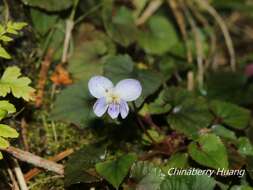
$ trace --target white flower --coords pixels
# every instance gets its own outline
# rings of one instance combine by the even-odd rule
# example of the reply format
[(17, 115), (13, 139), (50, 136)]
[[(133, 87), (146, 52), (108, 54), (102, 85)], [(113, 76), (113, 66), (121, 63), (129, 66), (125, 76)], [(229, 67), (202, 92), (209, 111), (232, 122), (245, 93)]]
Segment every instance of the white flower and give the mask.
[(125, 79), (118, 82), (114, 88), (114, 86), (112, 82), (107, 78), (102, 76), (94, 76), (89, 80), (88, 85), (89, 90), (91, 95), (97, 98), (98, 99), (95, 103), (93, 107), (94, 113), (99, 117), (101, 117), (108, 109), (108, 113), (112, 119), (118, 118), (119, 113), (123, 119), (127, 116), (129, 112), (129, 108), (127, 102), (136, 100), (141, 94), (142, 90), (142, 89), (141, 85), (139, 81), (134, 79)]

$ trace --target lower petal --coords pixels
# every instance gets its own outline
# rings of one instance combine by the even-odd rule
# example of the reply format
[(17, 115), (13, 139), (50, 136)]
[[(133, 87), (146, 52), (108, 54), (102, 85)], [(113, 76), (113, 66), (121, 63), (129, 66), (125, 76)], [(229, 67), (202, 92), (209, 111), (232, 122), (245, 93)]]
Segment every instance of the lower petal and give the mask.
[(108, 104), (107, 106), (105, 98), (99, 98), (95, 103), (93, 107), (94, 113), (99, 117), (101, 117), (106, 111), (108, 107)]
[(120, 107), (119, 104), (110, 104), (108, 109), (108, 113), (112, 119), (114, 119), (118, 117), (120, 111), (119, 108)]
[(126, 118), (129, 112), (129, 108), (127, 102), (123, 100), (121, 100), (120, 105), (120, 112), (121, 116), (123, 119)]

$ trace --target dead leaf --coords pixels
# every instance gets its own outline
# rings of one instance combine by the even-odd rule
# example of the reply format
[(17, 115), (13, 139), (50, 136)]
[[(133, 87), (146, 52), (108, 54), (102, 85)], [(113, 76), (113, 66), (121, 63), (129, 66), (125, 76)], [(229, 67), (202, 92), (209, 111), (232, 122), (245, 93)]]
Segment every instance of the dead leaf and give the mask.
[(69, 85), (73, 83), (72, 79), (71, 79), (69, 74), (67, 70), (60, 64), (59, 63), (56, 67), (55, 71), (54, 72), (51, 76), (50, 78), (52, 82), (56, 85)]

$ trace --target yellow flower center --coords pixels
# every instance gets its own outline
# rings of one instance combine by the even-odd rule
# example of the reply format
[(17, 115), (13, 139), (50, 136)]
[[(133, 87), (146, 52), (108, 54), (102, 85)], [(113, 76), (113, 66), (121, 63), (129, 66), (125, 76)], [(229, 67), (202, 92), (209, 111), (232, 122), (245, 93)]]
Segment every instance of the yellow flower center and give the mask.
[(109, 104), (113, 104), (111, 103), (115, 104), (119, 104), (120, 102), (120, 98), (118, 94), (117, 94), (112, 90), (106, 90), (106, 94), (105, 99), (106, 97), (106, 103)]

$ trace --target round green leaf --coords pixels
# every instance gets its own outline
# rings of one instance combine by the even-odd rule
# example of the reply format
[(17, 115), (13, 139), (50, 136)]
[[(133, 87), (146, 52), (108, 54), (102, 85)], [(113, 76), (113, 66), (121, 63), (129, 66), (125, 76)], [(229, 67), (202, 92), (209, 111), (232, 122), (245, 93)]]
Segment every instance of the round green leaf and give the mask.
[(106, 31), (111, 38), (116, 42), (125, 47), (129, 46), (132, 43), (136, 40), (137, 36), (137, 28), (134, 22), (133, 14), (130, 10), (123, 6), (114, 9), (112, 1), (109, 1), (103, 8), (103, 20)]
[(213, 190), (216, 184), (215, 180), (212, 178), (208, 176), (204, 175), (197, 176), (191, 175), (193, 176), (182, 175), (178, 175), (176, 176), (167, 176), (160, 186), (160, 190), (201, 190), (205, 189), (206, 190)]
[(130, 168), (136, 159), (137, 159), (135, 154), (128, 154), (120, 157), (115, 160), (110, 160), (96, 164), (96, 171), (102, 176), (117, 189), (119, 188), (119, 186), (128, 173), (129, 168)]
[(250, 119), (250, 111), (244, 108), (238, 106), (227, 102), (219, 101), (218, 100), (216, 101), (211, 102), (211, 108), (216, 116), (221, 120), (221, 123), (223, 123), (237, 129), (242, 129), (246, 127), (247, 127), (248, 124)]
[(136, 189), (154, 190), (158, 190), (162, 181), (164, 180), (165, 175), (160, 168), (149, 162), (143, 161), (138, 161), (140, 162), (136, 162), (132, 167), (130, 173), (130, 178), (134, 179), (137, 184)]
[(173, 129), (185, 134), (186, 135), (190, 138), (194, 139), (198, 137), (199, 136), (199, 132), (202, 128), (206, 128), (211, 124), (212, 120), (212, 115), (210, 114), (208, 105), (206, 101), (201, 97), (195, 97), (190, 93), (186, 90), (178, 88), (170, 88), (165, 91), (166, 97), (166, 101), (170, 103), (173, 107), (172, 112), (167, 116), (167, 120), (170, 125)]
[(62, 91), (61, 92), (61, 93), (57, 95), (55, 104), (53, 109), (52, 109), (50, 118), (54, 120), (58, 120), (63, 121), (68, 123), (72, 123), (84, 128), (89, 126), (89, 122), (94, 119), (96, 118), (94, 112), (93, 114), (91, 98), (88, 91), (87, 86), (87, 81), (81, 81), (77, 83), (68, 87)]
[(178, 37), (174, 27), (169, 20), (162, 16), (158, 16), (156, 15), (154, 16), (153, 16), (148, 20), (147, 27), (140, 31), (138, 37), (138, 42), (141, 47), (148, 53), (161, 55), (169, 51), (178, 41)]
[(246, 156), (253, 156), (253, 147), (251, 143), (247, 137), (240, 137), (238, 140), (237, 145), (239, 153)]
[(188, 151), (193, 160), (202, 165), (217, 169), (222, 168), (227, 169), (228, 167), (228, 158), (226, 148), (219, 137), (213, 134), (206, 134), (201, 136), (195, 141), (191, 142), (189, 146), (188, 147)]
[(77, 151), (72, 155), (71, 156), (67, 163), (65, 167), (65, 176), (64, 180), (65, 182), (65, 186), (71, 186), (71, 185), (83, 182), (84, 183), (88, 183), (95, 182), (101, 180), (96, 176), (94, 176), (88, 173), (87, 170), (94, 167), (94, 166), (97, 162), (101, 161), (104, 156), (106, 151), (105, 146), (104, 146), (100, 144), (91, 144), (83, 147)]

